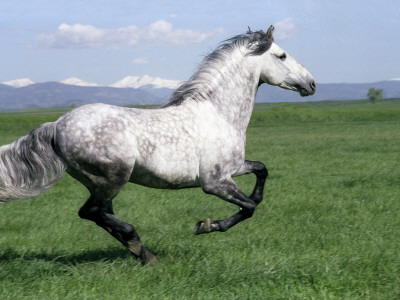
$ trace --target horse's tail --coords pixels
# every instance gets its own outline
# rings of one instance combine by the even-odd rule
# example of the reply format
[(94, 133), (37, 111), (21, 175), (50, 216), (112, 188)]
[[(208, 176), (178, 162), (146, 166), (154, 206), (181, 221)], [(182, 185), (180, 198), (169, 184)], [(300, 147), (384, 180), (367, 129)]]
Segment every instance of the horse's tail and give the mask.
[(65, 165), (55, 152), (55, 123), (45, 123), (28, 134), (7, 145), (0, 147), (0, 202), (6, 202), (11, 200), (27, 198), (32, 198), (38, 195), (44, 190), (49, 188), (57, 181), (61, 178), (65, 169)]

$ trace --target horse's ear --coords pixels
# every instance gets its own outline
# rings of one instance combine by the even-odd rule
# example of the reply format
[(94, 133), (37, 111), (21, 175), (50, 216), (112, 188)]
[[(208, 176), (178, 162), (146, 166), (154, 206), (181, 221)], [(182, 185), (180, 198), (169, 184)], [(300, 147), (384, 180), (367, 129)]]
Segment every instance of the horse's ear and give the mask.
[(273, 33), (274, 29), (273, 25), (271, 25), (268, 30), (266, 35), (266, 39), (267, 41), (271, 39), (273, 40)]

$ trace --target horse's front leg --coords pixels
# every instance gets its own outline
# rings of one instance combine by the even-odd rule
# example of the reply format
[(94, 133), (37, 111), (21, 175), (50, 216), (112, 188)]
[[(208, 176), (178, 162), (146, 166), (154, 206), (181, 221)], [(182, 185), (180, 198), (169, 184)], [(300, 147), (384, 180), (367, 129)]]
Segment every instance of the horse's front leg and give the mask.
[(238, 173), (233, 176), (239, 176), (245, 174), (254, 173), (256, 176), (256, 183), (252, 193), (249, 197), (258, 204), (259, 203), (263, 200), (263, 194), (265, 183), (266, 180), (268, 175), (268, 171), (264, 164), (260, 162), (254, 161), (248, 161), (246, 160), (241, 168)]
[(222, 199), (239, 206), (240, 207), (240, 211), (227, 219), (219, 220), (204, 219), (196, 224), (194, 232), (195, 234), (208, 233), (215, 231), (225, 231), (240, 222), (252, 216), (256, 207), (262, 200), (264, 186), (266, 178), (268, 174), (267, 170), (262, 163), (256, 162), (245, 161), (244, 165), (236, 175), (240, 175), (250, 173), (254, 173), (257, 177), (257, 181), (253, 191), (250, 197), (246, 196), (237, 186), (232, 178), (224, 178), (221, 176), (216, 176), (216, 172), (202, 183), (203, 190), (207, 193), (215, 195)]

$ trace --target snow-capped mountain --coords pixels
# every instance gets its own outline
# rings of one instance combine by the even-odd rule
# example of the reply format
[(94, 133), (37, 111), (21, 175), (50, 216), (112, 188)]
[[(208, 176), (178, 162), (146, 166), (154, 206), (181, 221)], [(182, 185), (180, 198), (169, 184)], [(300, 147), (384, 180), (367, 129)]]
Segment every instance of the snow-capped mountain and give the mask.
[(57, 82), (55, 81), (35, 83), (31, 80), (26, 78), (3, 82), (0, 86), (0, 110), (13, 110), (31, 107), (52, 107), (77, 106), (89, 103), (99, 102), (120, 105), (132, 105), (153, 104), (157, 105), (165, 103), (173, 91), (178, 86), (178, 81), (170, 80), (145, 75), (138, 77), (130, 76), (126, 77), (114, 84), (110, 85), (101, 85), (73, 77)]
[[(90, 82), (74, 77), (68, 78), (58, 82), (60, 83), (70, 85), (88, 87), (96, 87), (105, 86), (117, 88), (134, 88), (136, 89), (144, 87), (149, 87), (155, 89), (176, 89), (180, 81), (174, 80), (165, 79), (158, 77), (154, 77), (147, 75), (141, 76), (128, 76), (110, 85), (101, 85), (96, 83)], [(36, 83), (27, 78), (23, 78), (10, 81), (4, 82), (2, 84), (18, 88), (28, 86)]]
[(22, 78), (24, 79), (19, 79), (3, 82), (2, 84), (18, 88), (28, 86), (36, 83), (34, 82), (28, 78)]
[(144, 76), (128, 76), (117, 82), (109, 86), (112, 86), (110, 87), (123, 88), (139, 88), (150, 85), (157, 89), (161, 88), (176, 89), (180, 81), (174, 80), (163, 79), (159, 77), (153, 77), (146, 75), (142, 75)]
[(75, 77), (73, 77), (60, 81), (60, 83), (71, 85), (80, 86), (99, 86), (98, 84), (85, 81)]

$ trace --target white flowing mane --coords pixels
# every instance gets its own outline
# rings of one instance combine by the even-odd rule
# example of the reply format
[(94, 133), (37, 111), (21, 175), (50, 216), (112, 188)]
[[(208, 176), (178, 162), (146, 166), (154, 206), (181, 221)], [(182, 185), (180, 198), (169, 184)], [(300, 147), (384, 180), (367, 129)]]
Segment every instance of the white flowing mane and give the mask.
[(179, 105), (188, 98), (198, 100), (202, 100), (207, 98), (208, 92), (212, 86), (210, 83), (213, 79), (213, 73), (221, 67), (226, 64), (226, 60), (230, 58), (234, 52), (240, 49), (246, 49), (242, 56), (251, 55), (258, 55), (262, 54), (268, 50), (273, 42), (273, 38), (266, 40), (266, 33), (262, 31), (253, 32), (250, 30), (245, 34), (238, 35), (222, 42), (212, 53), (206, 56), (192, 77), (187, 81), (182, 83), (172, 95), (164, 106), (162, 107), (175, 106)]

